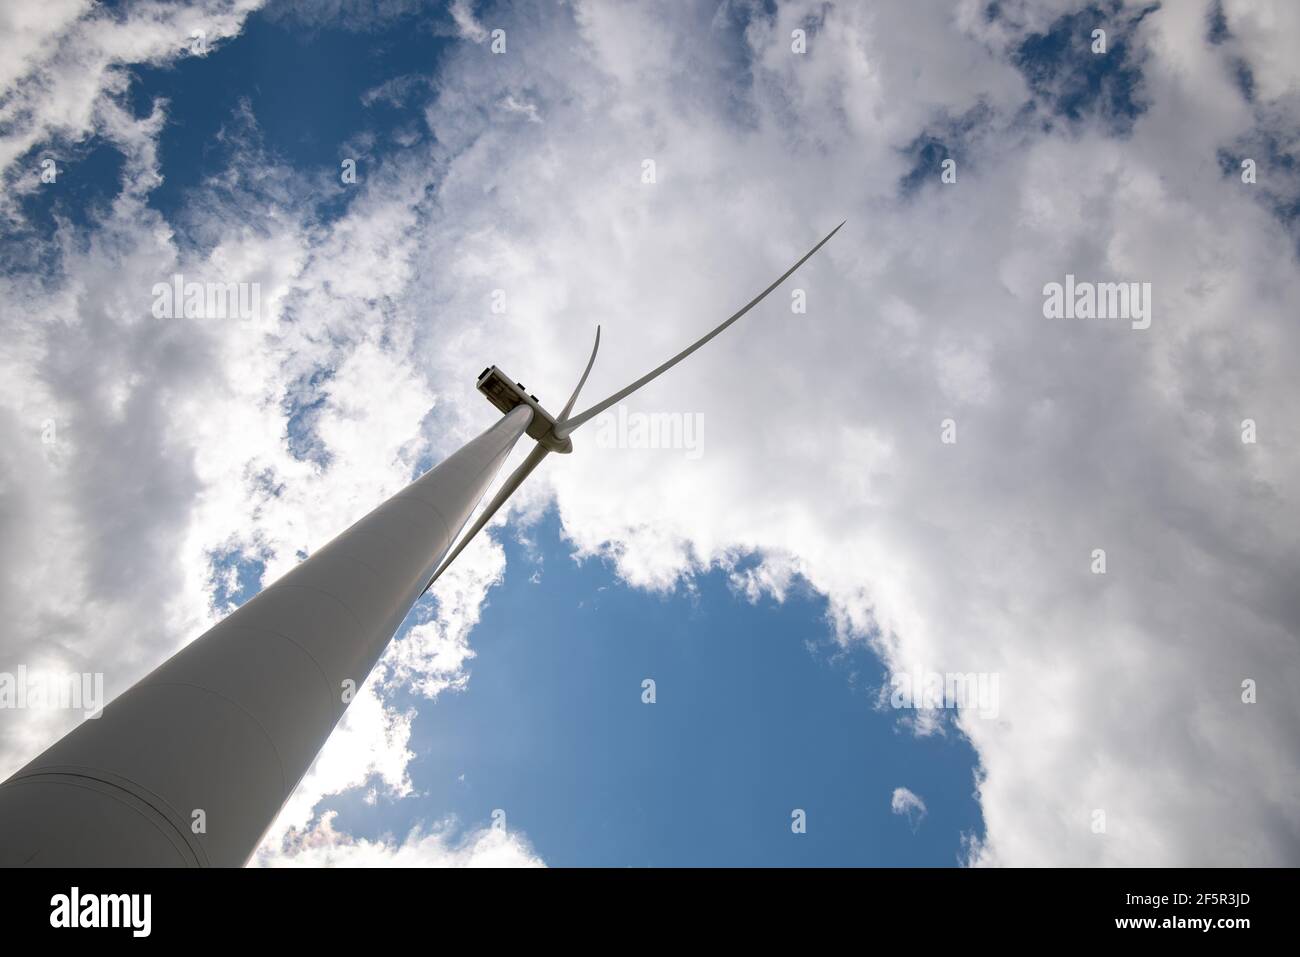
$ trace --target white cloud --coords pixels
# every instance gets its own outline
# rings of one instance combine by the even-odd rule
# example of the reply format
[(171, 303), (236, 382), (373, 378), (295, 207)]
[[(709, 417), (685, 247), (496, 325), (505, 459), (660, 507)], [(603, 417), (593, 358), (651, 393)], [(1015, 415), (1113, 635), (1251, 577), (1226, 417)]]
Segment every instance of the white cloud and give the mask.
[(116, 142), (111, 114), (120, 109), (115, 99), (125, 92), (128, 81), (122, 67), (129, 64), (173, 62), (183, 56), (206, 56), (224, 39), (237, 34), (249, 12), (257, 8), (262, 0), (211, 0), (184, 6), (165, 3), (129, 4), (118, 15), (87, 2), (45, 1), (8, 4), (0, 15), (0, 124), (6, 131), (0, 138), (0, 169), (9, 187), (0, 208), (0, 216), (13, 217), (12, 198), (40, 187), (38, 164), (17, 172), (13, 165), (33, 147), (46, 144), (50, 156), (60, 163), (67, 161), (64, 149), (97, 132)]
[(890, 805), (891, 811), (896, 815), (906, 817), (914, 832), (927, 814), (927, 808), (923, 799), (905, 787), (897, 787), (892, 793)]
[(475, 17), (471, 0), (455, 0), (448, 9), (462, 37), (479, 44), (483, 43), (488, 38), (488, 32), (478, 21)]
[(537, 123), (543, 122), (534, 103), (518, 100), (512, 94), (508, 94), (499, 101), (500, 108), (506, 112), (521, 115), (530, 122)]
[(457, 840), (453, 835), (455, 821), (449, 821), (427, 832), (416, 828), (399, 841), (389, 838), (372, 841), (334, 830), (334, 813), (330, 812), (309, 832), (297, 836), (287, 848), (274, 851), (263, 849), (254, 861), (260, 866), (341, 867), (545, 867), (525, 837), (505, 830), (489, 827), (469, 832)]
[(1273, 100), (1300, 91), (1300, 63), (1294, 55), (1295, 38), (1300, 35), (1300, 7), (1287, 3), (1255, 3), (1248, 0), (1227, 0), (1223, 6), (1228, 28), (1250, 66), (1261, 97), (1266, 100)]

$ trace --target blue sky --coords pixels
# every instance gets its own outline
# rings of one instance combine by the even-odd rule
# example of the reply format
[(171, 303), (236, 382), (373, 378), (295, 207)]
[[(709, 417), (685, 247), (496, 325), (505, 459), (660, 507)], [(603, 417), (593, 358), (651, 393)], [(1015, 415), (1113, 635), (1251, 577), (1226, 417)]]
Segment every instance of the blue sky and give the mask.
[[(713, 325), (842, 218), (846, 231), (798, 279), (809, 311), (793, 311), (786, 290), (627, 408), (702, 416), (704, 455), (597, 447), (593, 430), (564, 461), (549, 460), (511, 510), (416, 611), (272, 834), (261, 863), (542, 862), (551, 865), (912, 865), (1295, 861), (1294, 706), (1240, 712), (1241, 677), (1294, 674), (1292, 452), (1290, 348), (1300, 231), (1300, 82), (1280, 47), (1293, 15), (1275, 6), (1073, 2), (933, 5), (681, 4), (660, 10), (591, 4), (249, 3), (157, 11), (137, 4), (48, 8), (49, 24), (14, 33), (13, 89), (0, 103), (9, 342), (0, 426), (13, 432), (7, 536), (36, 556), (0, 583), (15, 616), (8, 656), (102, 669), (118, 691), (493, 420), (472, 381), (497, 362), (557, 410), (599, 321), (605, 332), (589, 398), (610, 393)], [(149, 324), (147, 291), (173, 274), (260, 283), (275, 329)], [(1146, 337), (1099, 325), (1046, 325), (1040, 289), (1067, 274), (1153, 282), (1159, 312)], [(1002, 675), (1002, 717), (888, 708), (889, 677), (911, 666)], [(115, 646), (46, 596), (71, 577), (108, 632), (135, 635)], [(0, 738), (11, 764), (59, 729), (33, 721)], [(1267, 422), (1258, 456), (1241, 458), (1240, 420)], [(1107, 579), (1089, 574), (1087, 556), (1101, 542), (1113, 558)], [(899, 787), (925, 802), (921, 816), (893, 809)], [(505, 811), (512, 844), (491, 844), (496, 809)], [(44, 189), (33, 170), (54, 155), (60, 179)], [(202, 56), (183, 49), (200, 22), (210, 43)], [(37, 426), (50, 420), (63, 438), (42, 450)], [(1242, 158), (1259, 163), (1259, 182), (1243, 189)], [(1102, 807), (1114, 823), (1104, 838), (1089, 825)], [(510, 45), (494, 55), (487, 33), (499, 26)], [(342, 160), (357, 160), (357, 184), (339, 179)], [(807, 834), (791, 833), (793, 809), (807, 811)], [(961, 440), (938, 441), (950, 416)]]
[[(476, 654), (467, 692), (444, 696), (421, 712), (413, 737), (412, 782), (425, 795), (372, 816), (369, 807), (340, 815), (340, 823), (374, 837), (383, 826), (400, 831), (433, 808), (468, 821), (486, 820), (497, 807), (523, 828), (548, 864), (589, 866), (954, 865), (963, 857), (963, 835), (978, 836), (981, 822), (974, 796), (974, 754), (958, 734), (917, 739), (898, 733), (893, 714), (877, 708), (876, 692), (883, 680), (880, 662), (863, 649), (839, 650), (825, 621), (825, 602), (801, 587), (781, 605), (766, 599), (751, 605), (717, 572), (696, 577), (691, 588), (660, 597), (628, 588), (599, 559), (573, 564), (551, 513), (529, 532), (534, 549), (508, 542), (506, 579), (489, 593), (487, 610), (472, 636)], [(929, 812), (917, 830), (889, 809), (892, 791), (901, 785), (924, 797)], [(807, 833), (795, 836), (790, 827), (794, 808), (807, 811)], [(642, 681), (655, 680), (656, 703), (642, 703)]]

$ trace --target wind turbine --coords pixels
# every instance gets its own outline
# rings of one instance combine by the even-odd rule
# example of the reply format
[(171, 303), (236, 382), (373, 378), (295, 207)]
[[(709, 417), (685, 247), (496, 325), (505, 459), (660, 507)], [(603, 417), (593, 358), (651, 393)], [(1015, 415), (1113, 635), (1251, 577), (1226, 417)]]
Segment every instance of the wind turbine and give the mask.
[(519, 383), (514, 383), (494, 366), (481, 373), (477, 386), (502, 411), (508, 413), (517, 405), (528, 404), (534, 409), (534, 426), (528, 430), (537, 440), (537, 444), (527, 457), (506, 480), (472, 526), (430, 579), (426, 591), (514, 493), (550, 452), (568, 453), (572, 451), (570, 435), (585, 423), (638, 390), (682, 361), (743, 316), (783, 282), (824, 245), (843, 226), (842, 222), (777, 279), (744, 306), (706, 334), (668, 360), (617, 392), (575, 416), (569, 416), (593, 366), (600, 345), (600, 326), (597, 327), (593, 349), (582, 375), (557, 419), (552, 418)]
[[(557, 419), (523, 388), (492, 365), (479, 376), (477, 387), (504, 415), (494, 425), (360, 520), (109, 703), (98, 718), (85, 721), (0, 785), (0, 866), (241, 866), (247, 862), (412, 607), (550, 452), (569, 453), (576, 429), (678, 364), (752, 309), (830, 240), (841, 223), (750, 302), (682, 351), (629, 385), (577, 415), (570, 414), (596, 360), (599, 332), (584, 371)], [(452, 543), (516, 443), (525, 433), (537, 443), (453, 548)]]

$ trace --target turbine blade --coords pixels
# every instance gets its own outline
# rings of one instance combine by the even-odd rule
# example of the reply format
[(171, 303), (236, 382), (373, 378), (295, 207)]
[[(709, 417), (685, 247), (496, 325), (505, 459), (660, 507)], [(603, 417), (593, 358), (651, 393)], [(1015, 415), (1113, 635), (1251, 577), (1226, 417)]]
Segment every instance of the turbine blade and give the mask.
[(500, 508), (522, 484), (528, 476), (546, 456), (549, 450), (539, 444), (535, 446), (518, 468), (506, 479), (499, 490), (468, 531), (437, 569), (421, 594), (423, 595)]
[(783, 282), (824, 245), (843, 226), (844, 222), (837, 226), (784, 273), (742, 308), (691, 345), (667, 361), (618, 392), (567, 421), (562, 418), (555, 428), (556, 437), (564, 438), (590, 419), (634, 392), (687, 357), (743, 316)]
[(566, 422), (576, 400), (587, 379), (594, 364), (600, 341), (600, 326), (598, 325), (596, 330), (595, 341), (589, 360), (584, 371), (571, 396), (559, 415), (557, 423), (561, 425)]

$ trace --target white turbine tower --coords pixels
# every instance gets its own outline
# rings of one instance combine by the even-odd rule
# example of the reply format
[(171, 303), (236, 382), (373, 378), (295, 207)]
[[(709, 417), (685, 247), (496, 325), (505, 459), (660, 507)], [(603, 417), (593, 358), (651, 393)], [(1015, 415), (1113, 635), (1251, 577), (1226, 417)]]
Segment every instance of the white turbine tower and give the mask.
[[(247, 862), (413, 605), (549, 453), (572, 451), (571, 434), (581, 425), (662, 374), (739, 319), (794, 272), (838, 231), (839, 225), (759, 295), (696, 342), (625, 388), (577, 415), (570, 414), (595, 360), (600, 335), (578, 384), (557, 419), (494, 366), (482, 373), (477, 386), (505, 415), (485, 432), (378, 507), (107, 705), (99, 718), (84, 722), (0, 785), (0, 866), (241, 866)], [(537, 443), (449, 554), (448, 549), (519, 438), (526, 433)]]

